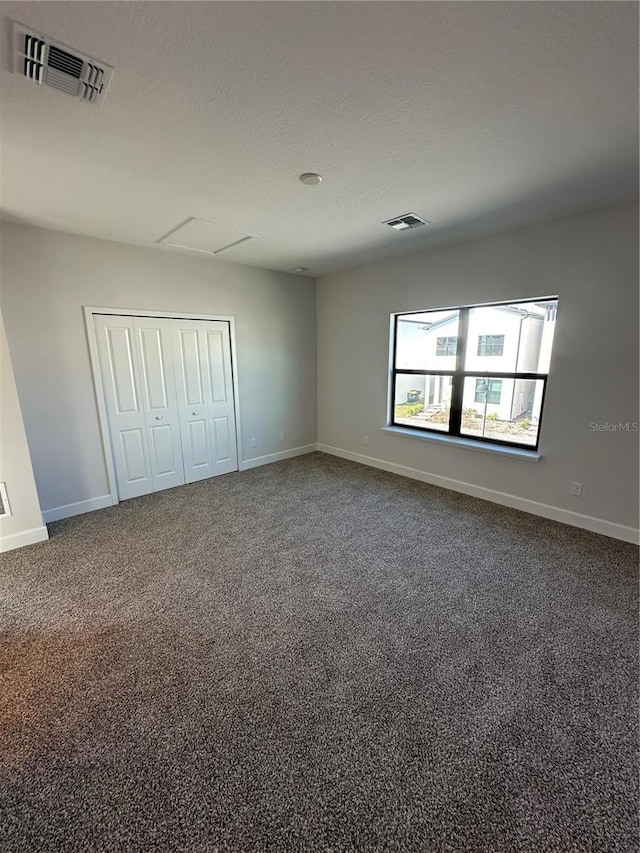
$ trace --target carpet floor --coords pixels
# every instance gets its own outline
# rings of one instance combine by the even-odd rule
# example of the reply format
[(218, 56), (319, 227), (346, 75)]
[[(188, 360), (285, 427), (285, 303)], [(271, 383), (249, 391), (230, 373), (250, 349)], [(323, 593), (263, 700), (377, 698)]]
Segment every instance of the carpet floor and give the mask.
[(474, 851), (638, 851), (637, 549), (630, 545), (317, 453), (163, 492), (50, 525), (51, 541), (1, 556), (0, 847), (6, 853), (145, 851)]

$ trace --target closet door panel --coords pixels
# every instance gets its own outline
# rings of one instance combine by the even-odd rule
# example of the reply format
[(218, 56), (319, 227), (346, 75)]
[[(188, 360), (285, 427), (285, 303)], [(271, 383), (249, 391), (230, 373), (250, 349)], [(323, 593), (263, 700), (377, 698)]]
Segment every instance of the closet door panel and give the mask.
[(174, 444), (171, 426), (165, 424), (162, 426), (153, 426), (150, 428), (152, 457), (154, 464), (154, 476), (161, 478), (166, 475), (173, 475), (179, 468), (178, 461), (174, 452)]
[(175, 384), (169, 320), (160, 318), (133, 317), (141, 369), (143, 392), (143, 405), (148, 434), (148, 442), (154, 491), (185, 484), (184, 467), (182, 453), (179, 416)]
[(226, 355), (222, 330), (210, 330), (205, 327), (203, 331), (205, 336), (207, 361), (209, 369), (210, 387), (210, 397), (209, 402), (213, 405), (217, 403), (227, 403), (229, 398), (229, 390), (227, 386)]
[(198, 332), (197, 328), (187, 328), (183, 326), (178, 329), (179, 351), (179, 367), (183, 376), (183, 401), (186, 406), (204, 405), (205, 399)]
[(171, 321), (176, 371), (176, 379), (186, 481), (189, 482), (237, 470), (237, 460), (231, 363), (229, 324), (225, 322), (175, 319)]
[(120, 437), (121, 447), (126, 483), (131, 484), (147, 481), (149, 477), (149, 469), (144, 437), (144, 429), (136, 429), (120, 430)]
[(215, 463), (229, 462), (232, 457), (231, 451), (230, 432), (228, 418), (224, 417), (213, 418), (214, 441), (215, 453)]
[(135, 372), (131, 329), (124, 327), (110, 328), (106, 327), (106, 341), (109, 365), (109, 377), (111, 381), (113, 392), (114, 411), (115, 415), (142, 414), (135, 378)]
[(106, 315), (96, 315), (95, 324), (100, 370), (104, 392), (118, 494), (121, 500), (153, 492), (153, 481), (147, 441), (146, 426), (133, 322), (132, 318)]
[(231, 361), (230, 336), (228, 323), (211, 321), (197, 321), (200, 323), (201, 337), (207, 369), (206, 373), (207, 383), (209, 426), (211, 437), (214, 471), (216, 475), (237, 470), (237, 455)]
[(211, 454), (208, 440), (206, 420), (201, 419), (199, 420), (189, 420), (187, 425), (189, 436), (189, 446), (191, 454), (191, 463), (194, 469), (201, 469), (206, 466), (210, 466), (210, 460)]
[(138, 332), (142, 358), (147, 405), (149, 411), (159, 410), (164, 411), (170, 406), (167, 397), (166, 376), (162, 345), (162, 337), (161, 330), (157, 328), (139, 328)]
[(182, 451), (186, 482), (193, 482), (213, 476), (214, 472), (211, 449), (211, 442), (207, 424), (207, 409), (205, 385), (206, 378), (204, 374), (201, 352), (200, 335), (197, 321), (175, 319), (170, 321), (173, 350)]

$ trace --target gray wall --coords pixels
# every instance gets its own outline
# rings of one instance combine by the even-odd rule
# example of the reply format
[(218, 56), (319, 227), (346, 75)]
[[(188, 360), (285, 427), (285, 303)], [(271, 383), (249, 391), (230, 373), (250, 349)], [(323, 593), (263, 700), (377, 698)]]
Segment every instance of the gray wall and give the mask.
[[(236, 318), (240, 402), (241, 458), (247, 460), (316, 442), (315, 283), (306, 278), (215, 261), (6, 223), (2, 225), (2, 308), (42, 511), (106, 495), (108, 488), (82, 307), (88, 305), (162, 311), (230, 315)], [(256, 449), (249, 448), (250, 438), (256, 438)], [(285, 432), (285, 442), (279, 442), (279, 432)]]
[(0, 550), (6, 550), (46, 539), (48, 534), (43, 524), (34, 479), (33, 471), (8, 348), (2, 316), (0, 317), (0, 481), (5, 482), (12, 515), (0, 518)]
[[(325, 277), (317, 282), (318, 398), (318, 440), (325, 445), (379, 460), (631, 527), (638, 525), (638, 432), (591, 431), (590, 424), (638, 421), (638, 227), (636, 207), (627, 204)], [(86, 305), (236, 316), (243, 460), (316, 442), (315, 303), (313, 282), (299, 277), (5, 223), (2, 227), (2, 308), (42, 510), (100, 497), (108, 492), (82, 309)], [(541, 435), (541, 462), (533, 464), (384, 433), (387, 399), (389, 315), (394, 312), (550, 295), (560, 295), (557, 334)], [(569, 483), (584, 482), (583, 498), (569, 496)]]
[[(317, 439), (321, 444), (567, 510), (632, 527), (638, 527), (638, 432), (591, 431), (590, 423), (638, 422), (638, 219), (635, 205), (623, 205), (505, 233), (499, 236), (451, 246), (320, 278), (317, 282), (319, 414)], [(381, 432), (386, 420), (389, 353), (389, 317), (394, 312), (428, 309), (559, 294), (558, 321), (540, 441), (541, 461), (535, 464)], [(581, 499), (568, 494), (571, 480), (585, 484)], [(398, 239), (408, 245), (411, 235), (401, 234)], [(370, 435), (370, 445), (364, 446), (363, 436)]]

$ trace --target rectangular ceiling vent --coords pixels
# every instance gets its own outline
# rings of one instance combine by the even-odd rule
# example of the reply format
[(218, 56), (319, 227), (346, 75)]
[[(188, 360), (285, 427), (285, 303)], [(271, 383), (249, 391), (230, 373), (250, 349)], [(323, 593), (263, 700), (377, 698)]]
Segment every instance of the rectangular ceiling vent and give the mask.
[(424, 220), (413, 213), (409, 213), (404, 215), (393, 218), (382, 223), (388, 225), (398, 231), (404, 231), (414, 229), (428, 224), (428, 221)]
[(41, 85), (46, 85), (91, 103), (100, 103), (103, 99), (114, 69), (104, 63), (53, 41), (47, 37), (14, 23), (14, 71)]

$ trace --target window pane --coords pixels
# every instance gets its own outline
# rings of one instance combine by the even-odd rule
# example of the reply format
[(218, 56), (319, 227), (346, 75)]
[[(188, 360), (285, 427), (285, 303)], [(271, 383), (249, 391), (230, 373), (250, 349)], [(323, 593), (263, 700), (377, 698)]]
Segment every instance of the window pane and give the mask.
[(409, 375), (397, 374), (396, 379), (394, 420), (395, 424), (447, 432), (449, 428), (452, 376), (428, 375)]
[(497, 404), (501, 403), (501, 398), (502, 380), (491, 378), (476, 379), (475, 396), (475, 402), (484, 404), (486, 398), (488, 403)]
[(504, 352), (504, 334), (499, 335), (480, 335), (478, 339), (477, 356), (503, 356)]
[(554, 331), (557, 306), (557, 300), (543, 300), (532, 302), (470, 308), (465, 364), (465, 369), (471, 371), (548, 373)]
[(456, 366), (456, 354), (459, 318), (459, 310), (437, 311), (398, 315), (397, 320), (396, 355), (395, 367), (399, 369), (420, 369), (454, 370)]
[(436, 340), (436, 356), (455, 356), (457, 352), (457, 346), (458, 336), (439, 336)]
[(461, 434), (468, 437), (485, 437), (507, 442), (536, 446), (544, 385), (544, 380), (512, 379), (503, 377), (499, 379), (494, 376), (487, 376), (479, 379), (474, 377), (466, 377), (464, 383)]

